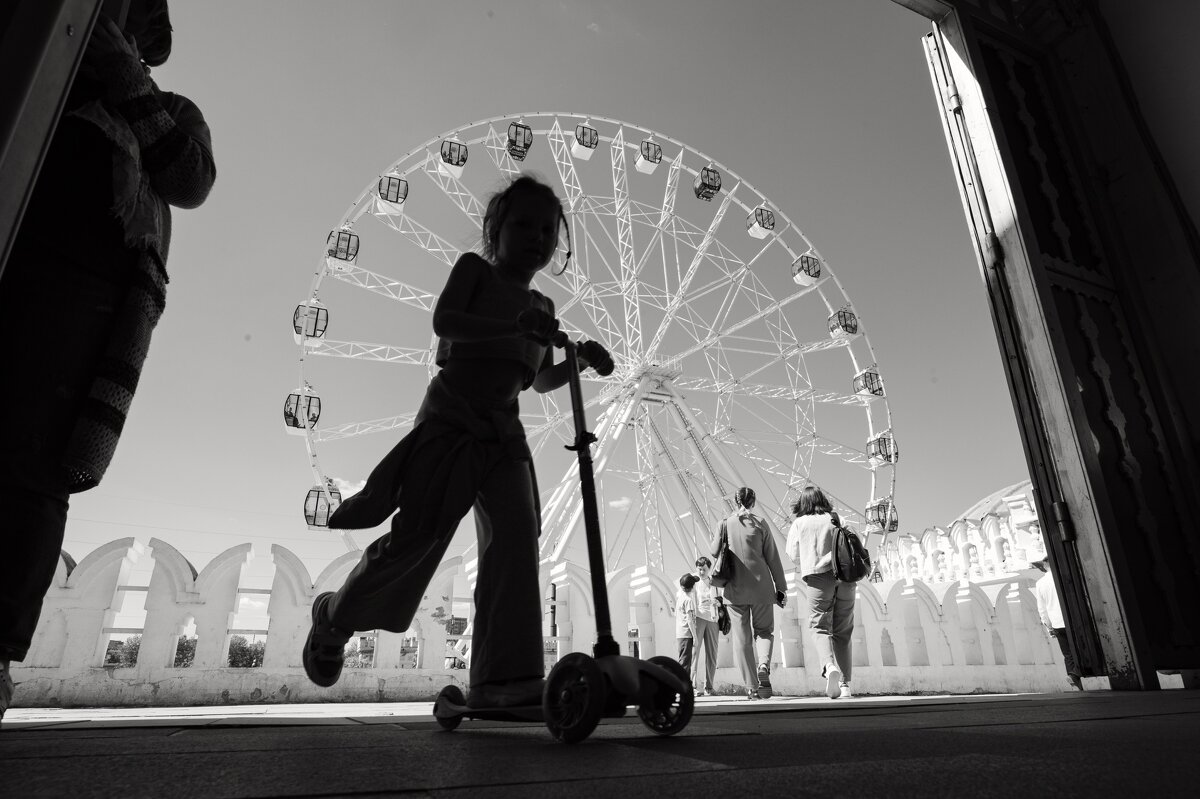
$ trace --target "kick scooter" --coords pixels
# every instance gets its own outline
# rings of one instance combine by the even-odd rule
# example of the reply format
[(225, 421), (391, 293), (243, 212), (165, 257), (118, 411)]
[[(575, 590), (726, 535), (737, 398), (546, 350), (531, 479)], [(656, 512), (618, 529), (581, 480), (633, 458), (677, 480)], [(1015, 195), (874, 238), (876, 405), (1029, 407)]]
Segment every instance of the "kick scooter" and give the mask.
[(577, 344), (560, 331), (552, 343), (565, 351), (575, 429), (575, 443), (566, 448), (577, 453), (586, 539), (597, 632), (592, 656), (577, 651), (566, 655), (555, 664), (547, 677), (541, 706), (502, 708), (468, 708), (459, 686), (445, 686), (435, 702), (434, 717), (445, 730), (456, 729), (463, 719), (484, 719), (508, 721), (543, 721), (555, 739), (571, 744), (588, 738), (603, 717), (623, 717), (631, 704), (644, 724), (658, 735), (668, 736), (683, 730), (690, 721), (694, 708), (694, 692), (688, 673), (673, 657), (657, 656), (644, 660), (622, 655), (612, 634), (603, 551), (590, 446), (598, 439), (587, 429), (576, 353)]

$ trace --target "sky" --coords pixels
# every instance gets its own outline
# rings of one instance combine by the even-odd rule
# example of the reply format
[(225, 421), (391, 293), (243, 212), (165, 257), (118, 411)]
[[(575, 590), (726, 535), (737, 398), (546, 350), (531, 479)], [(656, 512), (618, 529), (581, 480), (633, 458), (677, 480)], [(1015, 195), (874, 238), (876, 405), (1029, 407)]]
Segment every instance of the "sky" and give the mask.
[[(289, 547), (315, 575), (346, 548), (337, 536), (306, 529), (300, 505), (312, 481), (302, 440), (283, 432), (283, 398), (296, 387), (298, 350), (291, 336), (291, 312), (307, 295), (324, 238), (367, 184), (404, 153), (441, 133), (483, 118), (540, 110), (588, 112), (658, 130), (732, 167), (800, 227), (829, 263), (863, 321), (887, 384), (893, 427), (901, 452), (895, 495), (904, 532), (948, 524), (980, 498), (1027, 475), (978, 265), (973, 257), (920, 42), (930, 23), (886, 0), (715, 0), (391, 3), (209, 0), (172, 6), (175, 41), (170, 63), (153, 71), (159, 85), (195, 100), (212, 129), (218, 178), (210, 199), (198, 210), (175, 211), (168, 300), (117, 455), (102, 486), (72, 499), (65, 548), (77, 558), (115, 537), (162, 538), (200, 567), (225, 548), (249, 541), (265, 556), (273, 543)], [(415, 411), (425, 376), (398, 389), (370, 363), (345, 366), (346, 381), (370, 379), (356, 399), (394, 414)], [(395, 439), (385, 434), (344, 465), (340, 478), (360, 481)], [(432, 268), (421, 287), (437, 291), (443, 278)]]

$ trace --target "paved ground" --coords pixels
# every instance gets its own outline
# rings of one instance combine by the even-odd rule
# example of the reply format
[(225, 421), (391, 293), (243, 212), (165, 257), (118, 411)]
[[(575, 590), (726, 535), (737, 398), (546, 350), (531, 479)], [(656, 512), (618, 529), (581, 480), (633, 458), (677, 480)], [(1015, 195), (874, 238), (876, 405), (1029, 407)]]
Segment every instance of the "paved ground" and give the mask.
[(730, 797), (1005, 796), (1196, 796), (1200, 755), (1200, 691), (997, 696), (856, 698), (849, 700), (782, 698), (757, 703), (719, 697), (699, 699), (692, 724), (674, 738), (657, 738), (634, 717), (604, 721), (588, 741), (572, 746), (555, 743), (541, 725), (465, 722), (456, 732), (442, 732), (432, 720), (429, 703), (79, 710), (12, 709), (0, 729), (0, 795), (7, 797), (287, 797), (291, 796), (534, 797)]

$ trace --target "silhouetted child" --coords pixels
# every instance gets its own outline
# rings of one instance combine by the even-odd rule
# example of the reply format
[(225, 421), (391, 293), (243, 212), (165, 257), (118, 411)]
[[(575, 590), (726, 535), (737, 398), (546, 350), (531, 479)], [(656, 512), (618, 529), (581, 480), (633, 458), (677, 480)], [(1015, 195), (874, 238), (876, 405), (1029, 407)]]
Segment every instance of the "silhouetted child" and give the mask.
[(694, 574), (686, 573), (680, 579), (680, 590), (677, 594), (676, 601), (676, 627), (678, 650), (678, 661), (690, 674), (695, 647), (696, 633), (696, 604), (693, 589), (699, 579)]
[[(302, 655), (306, 673), (317, 685), (332, 686), (341, 675), (344, 644), (355, 631), (377, 629), (406, 632), (462, 517), (473, 505), (478, 539), (478, 569), (467, 703), (474, 708), (540, 704), (544, 680), (542, 609), (538, 576), (539, 499), (532, 460), (519, 415), (517, 396), (527, 387), (543, 393), (562, 387), (569, 377), (566, 361), (554, 365), (550, 341), (559, 329), (552, 301), (530, 286), (533, 277), (551, 261), (565, 217), (561, 203), (549, 186), (523, 175), (489, 200), (483, 221), (483, 256), (466, 252), (454, 265), (432, 315), (440, 371), (431, 381), (411, 432), (374, 468), (362, 492), (346, 500), (329, 519), (331, 529), (363, 529), (379, 524), (394, 510), (390, 532), (370, 545), (339, 591), (320, 594), (313, 603), (311, 629)], [(578, 348), (580, 368), (612, 369), (611, 357), (601, 344), (586, 341)]]

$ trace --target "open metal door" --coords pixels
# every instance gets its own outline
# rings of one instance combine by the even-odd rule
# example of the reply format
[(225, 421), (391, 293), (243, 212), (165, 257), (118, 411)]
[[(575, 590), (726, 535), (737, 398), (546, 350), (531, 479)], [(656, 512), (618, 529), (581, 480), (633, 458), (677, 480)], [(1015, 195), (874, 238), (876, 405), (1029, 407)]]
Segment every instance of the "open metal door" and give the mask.
[(922, 39), (956, 181), (985, 286), (1033, 487), (1036, 507), (1064, 612), (1071, 648), (1083, 676), (1101, 676), (1107, 673), (1087, 595), (1087, 589), (1075, 544), (1076, 537), (1053, 458), (1045, 423), (1043, 403), (1039, 401), (1006, 267), (1006, 256), (994, 222), (959, 88), (961, 82), (975, 83), (975, 77), (964, 68), (964, 60), (948, 46), (942, 30), (936, 23), (933, 31)]

